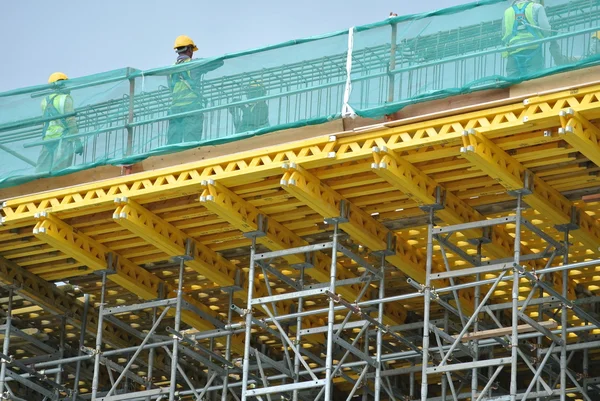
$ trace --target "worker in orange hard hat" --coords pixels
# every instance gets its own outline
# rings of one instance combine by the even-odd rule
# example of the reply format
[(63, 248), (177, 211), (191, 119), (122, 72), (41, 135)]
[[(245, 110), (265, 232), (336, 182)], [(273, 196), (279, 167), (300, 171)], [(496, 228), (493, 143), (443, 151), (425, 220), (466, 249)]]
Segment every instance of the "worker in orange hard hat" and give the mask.
[[(246, 88), (246, 98), (250, 103), (228, 107), (231, 115), (236, 132), (245, 132), (254, 131), (269, 126), (268, 106), (266, 102), (263, 98), (267, 94), (262, 81), (254, 79)], [(234, 99), (235, 102), (240, 101), (239, 99)]]
[[(198, 67), (191, 67), (185, 70), (171, 74), (168, 79), (172, 95), (172, 103), (169, 114), (178, 114), (198, 111), (205, 107), (206, 100), (202, 97), (202, 75), (224, 64), (220, 61), (216, 63), (198, 63)], [(167, 145), (189, 142), (201, 141), (204, 122), (203, 113), (194, 114), (170, 119), (167, 137)], [(191, 62), (194, 54), (198, 49), (191, 37), (184, 35), (180, 35), (175, 39), (174, 48), (178, 56), (175, 65)]]
[(65, 85), (61, 85), (62, 81), (68, 80), (67, 75), (61, 72), (56, 72), (51, 74), (47, 82), (55, 86), (54, 92), (43, 99), (41, 104), (44, 123), (42, 134), (43, 146), (37, 161), (36, 172), (52, 172), (61, 170), (69, 167), (73, 164), (74, 154), (83, 154), (83, 147), (81, 141), (77, 138), (69, 140), (69, 136), (79, 133), (75, 118), (72, 114), (74, 110), (73, 100)]

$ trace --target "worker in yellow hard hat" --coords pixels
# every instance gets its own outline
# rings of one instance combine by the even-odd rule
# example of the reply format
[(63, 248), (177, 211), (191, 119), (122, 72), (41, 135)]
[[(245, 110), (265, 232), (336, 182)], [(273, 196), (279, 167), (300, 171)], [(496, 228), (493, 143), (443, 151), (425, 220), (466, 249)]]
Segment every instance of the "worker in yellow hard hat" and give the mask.
[(550, 35), (551, 29), (543, 4), (532, 0), (515, 0), (510, 7), (505, 10), (502, 27), (503, 27), (503, 41), (505, 45), (513, 48), (504, 53), (507, 59), (506, 75), (510, 77), (526, 77), (544, 68), (543, 45), (539, 44), (529, 44), (527, 43), (541, 39)]
[(51, 74), (48, 80), (48, 84), (55, 84), (54, 93), (47, 96), (41, 101), (42, 115), (44, 122), (42, 134), (43, 146), (37, 161), (36, 172), (55, 172), (69, 167), (73, 164), (74, 154), (82, 154), (84, 149), (79, 138), (69, 139), (69, 136), (79, 133), (75, 117), (69, 114), (74, 113), (74, 107), (73, 100), (65, 85), (61, 85), (61, 81), (65, 81), (69, 79), (63, 72), (56, 72)]
[[(172, 95), (172, 103), (169, 113), (170, 115), (198, 111), (205, 107), (206, 101), (202, 95), (202, 75), (224, 64), (220, 61), (215, 63), (198, 63), (198, 67), (191, 67), (183, 71), (171, 74), (168, 79)], [(194, 114), (170, 119), (167, 137), (167, 144), (174, 144), (201, 141), (204, 122), (204, 117), (202, 113)], [(178, 56), (175, 65), (191, 62), (194, 54), (198, 49), (193, 40), (189, 36), (181, 35), (175, 39), (174, 48)]]
[[(246, 104), (233, 106), (229, 107), (229, 111), (232, 116), (233, 123), (236, 132), (243, 132), (254, 131), (269, 126), (268, 106), (265, 100), (260, 98), (266, 97), (266, 91), (262, 82), (258, 80), (252, 80), (245, 89), (247, 100), (251, 102)], [(240, 101), (238, 98), (233, 101)], [(259, 99), (254, 101), (254, 99)]]

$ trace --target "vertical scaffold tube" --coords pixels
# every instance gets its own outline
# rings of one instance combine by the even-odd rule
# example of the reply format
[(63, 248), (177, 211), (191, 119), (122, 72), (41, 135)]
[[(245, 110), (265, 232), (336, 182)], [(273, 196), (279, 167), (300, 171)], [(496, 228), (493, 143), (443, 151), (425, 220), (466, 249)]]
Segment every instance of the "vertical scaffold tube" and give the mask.
[[(294, 383), (297, 383), (299, 381), (300, 371), (300, 360), (301, 356), (299, 353), (295, 353), (294, 362)], [(296, 346), (300, 349), (301, 336), (300, 332), (302, 327), (302, 316), (298, 315), (296, 323)], [(300, 267), (300, 283), (301, 289), (304, 289), (304, 275), (305, 267)], [(297, 309), (297, 313), (301, 313), (303, 310), (303, 297), (299, 297)], [(298, 391), (297, 389), (293, 391), (293, 401), (298, 401)]]
[(252, 315), (252, 301), (254, 284), (255, 268), (256, 236), (252, 236), (252, 240), (250, 256), (250, 262), (248, 282), (248, 295), (247, 308), (245, 316), (245, 337), (242, 376), (242, 401), (246, 401), (247, 397), (248, 380), (250, 363), (250, 349), (251, 337)]
[[(229, 367), (225, 367), (225, 376), (223, 380), (223, 387), (221, 397), (221, 401), (227, 401), (228, 386), (229, 378)], [(228, 314), (228, 318), (227, 322), (228, 326), (232, 324), (232, 315), (233, 311), (232, 307), (233, 303), (233, 288), (229, 292), (228, 302), (229, 304)], [(232, 332), (227, 335), (226, 340), (226, 344), (225, 357), (227, 361), (231, 361), (231, 341), (233, 333)]]
[[(333, 334), (334, 336), (335, 304), (334, 299), (330, 297), (329, 304), (328, 320), (327, 343), (327, 349), (326, 362), (325, 366), (326, 370), (325, 401), (331, 401), (331, 395), (333, 376), (332, 378), (333, 368)], [(338, 233), (339, 225), (338, 221), (335, 221), (334, 226), (332, 253), (330, 273), (330, 286), (329, 291), (335, 295), (336, 287), (337, 261)]]
[[(381, 384), (382, 376), (381, 378), (382, 352), (382, 332), (381, 328), (377, 328), (376, 360), (375, 389), (375, 401), (379, 401), (381, 396)], [(385, 253), (382, 257), (380, 272), (379, 297), (380, 301), (385, 298)], [(381, 301), (378, 306), (378, 322), (383, 325), (384, 305)]]
[(98, 392), (100, 369), (101, 349), (102, 345), (103, 323), (106, 286), (106, 281), (107, 275), (106, 271), (102, 273), (102, 281), (101, 296), (99, 308), (97, 334), (96, 338), (95, 351), (94, 370), (92, 384), (92, 395), (91, 397), (92, 401), (96, 400)]
[[(477, 399), (478, 385), (478, 370), (475, 366), (472, 371), (471, 380), (471, 396), (473, 400)], [(481, 289), (480, 285), (477, 285), (474, 290), (474, 308), (478, 308), (481, 296)], [(479, 347), (478, 340), (474, 339), (473, 342), (473, 349), (474, 361), (479, 361)], [(480, 263), (482, 259), (482, 245), (481, 241), (478, 241), (477, 248), (477, 258)], [(473, 324), (473, 328), (474, 332), (479, 331), (479, 317), (477, 316)], [(476, 274), (475, 278), (476, 282), (480, 282), (481, 278), (481, 274)]]
[[(176, 331), (179, 336), (181, 320), (182, 303), (183, 281), (183, 275), (185, 267), (185, 259), (182, 257), (180, 261), (180, 266), (178, 287), (174, 327), (175, 333)], [(173, 345), (171, 367), (171, 376), (169, 396), (169, 401), (174, 401), (175, 399), (178, 360), (178, 343), (179, 339), (175, 336), (173, 339)]]
[(428, 233), (427, 240), (427, 253), (426, 268), (425, 287), (423, 292), (424, 300), (424, 311), (423, 316), (424, 320), (423, 333), (423, 343), (422, 347), (423, 355), (422, 368), (421, 399), (423, 401), (427, 401), (428, 389), (427, 369), (429, 358), (429, 338), (430, 306), (431, 301), (430, 296), (431, 274), (432, 269), (433, 247), (433, 233), (434, 211), (432, 207), (429, 211)]
[[(85, 336), (87, 328), (87, 320), (89, 308), (90, 296), (89, 294), (84, 294), (84, 307), (82, 319), (81, 329), (79, 341), (79, 345), (78, 356), (82, 356), (82, 349), (85, 345)], [(73, 401), (75, 401), (79, 392), (79, 382), (81, 366), (81, 361), (77, 360), (76, 366), (73, 387)]]
[[(4, 338), (3, 345), (3, 351), (2, 351), (5, 356), (9, 356), (10, 338), (10, 334), (12, 322), (12, 312), (13, 292), (13, 288), (9, 288), (9, 295), (7, 312), (7, 316), (5, 326)], [(0, 370), (0, 398), (4, 398), (5, 378), (6, 378), (7, 362), (4, 358), (2, 362)]]
[[(567, 318), (567, 307), (565, 302), (563, 302), (561, 310), (561, 335), (563, 343), (561, 347), (560, 364), (560, 401), (566, 401), (566, 395), (567, 377), (566, 373), (567, 367), (567, 341), (568, 337), (567, 332), (567, 327), (568, 323)], [(569, 231), (567, 228), (564, 233), (564, 254), (563, 265), (568, 265), (569, 261)], [(568, 270), (562, 270), (562, 295), (567, 301), (568, 295)]]
[(515, 230), (514, 255), (514, 260), (515, 266), (513, 270), (512, 306), (512, 323), (511, 346), (511, 370), (510, 393), (510, 401), (516, 401), (518, 382), (518, 366), (517, 362), (518, 352), (518, 305), (519, 283), (519, 272), (517, 267), (520, 263), (521, 224), (522, 216), (522, 195), (520, 192), (517, 197), (516, 219)]

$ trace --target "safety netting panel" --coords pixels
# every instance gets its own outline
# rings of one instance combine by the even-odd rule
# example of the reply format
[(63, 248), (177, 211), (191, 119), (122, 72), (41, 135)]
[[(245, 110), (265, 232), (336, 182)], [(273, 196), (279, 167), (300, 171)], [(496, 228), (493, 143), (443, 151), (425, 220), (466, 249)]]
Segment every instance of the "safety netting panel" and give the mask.
[(19, 184), (33, 179), (61, 175), (101, 165), (128, 165), (153, 155), (171, 153), (208, 144), (216, 144), (283, 129), (321, 123), (339, 117), (346, 79), (347, 30), (303, 40), (297, 40), (265, 48), (209, 59), (197, 59), (163, 68), (144, 71), (128, 68), (87, 77), (71, 79), (0, 94), (0, 188)]
[(394, 112), (408, 104), (448, 96), (504, 86), (566, 70), (584, 67), (599, 62), (600, 55), (600, 12), (600, 0), (549, 0), (545, 2), (488, 0), (415, 16), (391, 18), (384, 22), (356, 28), (353, 39), (352, 86), (350, 105), (360, 116), (375, 117)]
[(453, 95), (509, 85), (526, 80), (600, 63), (600, 0), (548, 0), (545, 4), (529, 1), (484, 0), (479, 2), (419, 15), (390, 18), (382, 22), (324, 35), (210, 59), (195, 59), (175, 65), (146, 71), (127, 68), (91, 76), (59, 81), (55, 83), (0, 93), (0, 188), (15, 185), (35, 179), (65, 174), (103, 165), (128, 165), (153, 155), (172, 153), (195, 147), (237, 140), (274, 131), (320, 123), (352, 114), (375, 118), (392, 113), (409, 104)]
[(339, 32), (318, 38), (290, 42), (268, 48), (231, 55), (220, 58), (193, 60), (168, 67), (142, 72), (134, 77), (135, 86), (133, 131), (131, 161), (153, 154), (171, 152), (201, 145), (222, 143), (268, 132), (310, 124), (317, 124), (338, 117), (340, 113), (346, 77), (347, 32)]
[(93, 166), (106, 164), (111, 159), (122, 157), (126, 145), (127, 133), (124, 126), (128, 112), (123, 100), (129, 96), (129, 83), (126, 78), (132, 72), (129, 68), (70, 80), (62, 80), (52, 85), (44, 85), (17, 90), (0, 94), (0, 186), (14, 185), (57, 172), (64, 173), (78, 171), (84, 166)]

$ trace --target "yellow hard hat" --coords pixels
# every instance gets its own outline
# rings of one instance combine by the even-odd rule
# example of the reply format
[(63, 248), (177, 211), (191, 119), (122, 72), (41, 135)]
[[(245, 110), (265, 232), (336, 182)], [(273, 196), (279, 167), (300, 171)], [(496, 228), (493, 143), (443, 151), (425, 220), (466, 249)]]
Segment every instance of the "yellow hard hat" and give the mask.
[(591, 38), (595, 38), (600, 40), (600, 31), (595, 31), (597, 32), (593, 32), (591, 36), (593, 37)]
[(49, 84), (54, 83), (60, 80), (68, 80), (68, 79), (67, 75), (61, 72), (55, 72), (49, 76), (48, 81)]
[(185, 35), (181, 35), (176, 38), (174, 45), (174, 49), (181, 48), (179, 47), (193, 46), (193, 52), (198, 51), (198, 49), (194, 43), (194, 42), (189, 36)]

